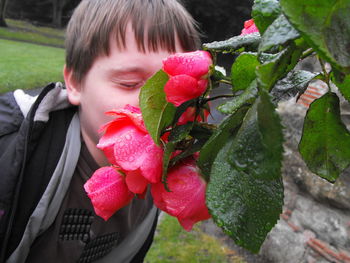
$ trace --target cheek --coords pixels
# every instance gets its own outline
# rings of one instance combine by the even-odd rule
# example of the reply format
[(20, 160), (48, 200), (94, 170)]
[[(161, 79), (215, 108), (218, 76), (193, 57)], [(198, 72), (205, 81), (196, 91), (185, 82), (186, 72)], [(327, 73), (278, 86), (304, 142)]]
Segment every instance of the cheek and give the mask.
[(107, 110), (124, 108), (124, 106), (128, 104), (132, 106), (139, 106), (139, 98), (140, 88), (137, 89), (124, 91), (123, 90), (119, 90), (114, 95), (112, 100), (110, 100), (110, 103), (107, 103), (113, 108), (110, 108)]
[(85, 118), (90, 120), (90, 126), (94, 125), (97, 129), (103, 124), (113, 119), (113, 117), (105, 115), (105, 112), (112, 110), (116, 110), (122, 108), (128, 104), (134, 106), (139, 106), (139, 95), (140, 89), (130, 90), (123, 90), (115, 88), (101, 90), (97, 93), (84, 94), (81, 104), (81, 109), (83, 114)]

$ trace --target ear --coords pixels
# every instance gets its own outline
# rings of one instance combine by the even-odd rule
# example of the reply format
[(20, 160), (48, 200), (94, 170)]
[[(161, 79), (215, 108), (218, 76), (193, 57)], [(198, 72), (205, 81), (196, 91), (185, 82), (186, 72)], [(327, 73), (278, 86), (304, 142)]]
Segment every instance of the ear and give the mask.
[(68, 69), (67, 68), (65, 64), (63, 71), (63, 74), (67, 91), (68, 97), (69, 102), (74, 105), (80, 105), (81, 89), (80, 84), (77, 83), (73, 76), (73, 71)]

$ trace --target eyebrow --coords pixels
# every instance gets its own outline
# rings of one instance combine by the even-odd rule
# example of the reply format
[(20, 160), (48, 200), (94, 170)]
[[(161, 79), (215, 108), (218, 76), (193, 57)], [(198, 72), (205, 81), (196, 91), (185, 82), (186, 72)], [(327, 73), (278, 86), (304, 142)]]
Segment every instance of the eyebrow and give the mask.
[(147, 70), (141, 67), (125, 67), (127, 68), (112, 69), (108, 70), (106, 74), (109, 76), (113, 76), (122, 74), (131, 73), (138, 73), (147, 74), (148, 72)]

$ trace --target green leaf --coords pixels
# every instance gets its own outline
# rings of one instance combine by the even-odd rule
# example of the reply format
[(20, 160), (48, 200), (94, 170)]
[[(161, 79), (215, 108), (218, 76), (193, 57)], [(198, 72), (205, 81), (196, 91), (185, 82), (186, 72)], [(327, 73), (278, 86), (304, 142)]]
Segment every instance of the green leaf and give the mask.
[(237, 135), (229, 160), (232, 160), (232, 165), (246, 173), (256, 176), (258, 178), (263, 175), (267, 178), (268, 177), (274, 178), (280, 174), (280, 169), (282, 158), (282, 153), (283, 149), (282, 144), (283, 141), (282, 128), (279, 117), (275, 111), (275, 106), (271, 103), (269, 95), (263, 91), (255, 103), (250, 111), (251, 117), (247, 115)]
[(300, 94), (304, 92), (308, 86), (309, 82), (313, 79), (319, 74), (315, 73), (312, 73), (308, 71), (300, 70), (296, 70), (289, 72), (287, 76), (284, 78), (278, 81), (274, 87), (271, 92), (274, 101), (287, 100), (291, 98), (296, 96), (298, 93)]
[(203, 140), (207, 141), (211, 136), (216, 129), (216, 127), (217, 126), (206, 123), (195, 123), (190, 133), (190, 135), (199, 140)]
[(173, 142), (177, 143), (186, 138), (189, 134), (194, 125), (194, 122), (189, 122), (183, 125), (175, 126), (175, 127), (171, 132), (168, 139)]
[(268, 27), (278, 16), (281, 12), (280, 6), (278, 0), (255, 0), (254, 3), (252, 10), (252, 16), (256, 25), (261, 33), (262, 35)]
[(165, 145), (164, 149), (163, 162), (162, 170), (163, 168), (162, 177), (162, 183), (163, 181), (165, 188), (166, 186), (166, 190), (170, 190), (168, 189), (167, 188), (167, 182), (166, 180), (168, 169), (169, 164), (171, 156), (175, 149), (176, 144), (173, 142), (169, 142)]
[(177, 143), (178, 143), (187, 138), (194, 125), (194, 122), (189, 122), (183, 125), (177, 126), (176, 126), (172, 129), (168, 138), (168, 142), (165, 146), (163, 160), (163, 181), (165, 182), (167, 171), (169, 164), (171, 155), (174, 151), (176, 148)]
[(203, 146), (206, 142), (206, 140), (196, 140), (193, 144), (184, 151), (177, 155), (173, 158), (172, 159), (170, 163), (171, 166), (175, 165), (176, 163), (185, 158), (191, 156), (196, 153), (200, 151)]
[(258, 60), (257, 53), (244, 52), (241, 55), (237, 57), (231, 68), (231, 79), (233, 91), (243, 90), (247, 89), (250, 85), (252, 81), (256, 79), (255, 71), (256, 67), (260, 65), (259, 61)]
[(172, 122), (175, 114), (176, 108), (170, 103), (166, 101), (164, 90), (164, 86), (168, 80), (168, 75), (164, 71), (160, 70), (155, 75), (151, 77), (141, 89), (139, 98), (142, 115), (145, 125), (150, 135), (156, 144), (160, 146), (160, 137), (162, 132), (165, 127), (169, 126)]
[(350, 0), (344, 0), (281, 0), (280, 3), (283, 11), (293, 26), (300, 31), (302, 35), (309, 45), (325, 60), (329, 62), (339, 69), (343, 68), (348, 73), (350, 73), (350, 18)]
[(191, 100), (190, 100), (183, 103), (180, 106), (176, 108), (176, 111), (174, 115), (172, 125), (175, 126), (179, 119), (186, 110), (190, 107), (195, 107), (197, 105), (198, 99), (196, 98)]
[(349, 103), (350, 101), (350, 74), (346, 75), (343, 73), (336, 70), (333, 70), (333, 72), (331, 74), (332, 81), (336, 84), (339, 90), (344, 97)]
[(280, 55), (279, 53), (275, 54), (265, 53), (259, 53), (258, 59), (261, 64), (265, 64), (273, 61), (279, 57)]
[(218, 52), (231, 52), (231, 53), (243, 47), (247, 48), (251, 48), (254, 49), (254, 47), (258, 47), (261, 38), (259, 33), (251, 33), (253, 34), (248, 34), (240, 36), (235, 36), (227, 40), (221, 41), (217, 41), (210, 43), (203, 44), (203, 49), (206, 50)]
[(207, 180), (209, 179), (211, 167), (214, 160), (217, 154), (220, 150), (225, 144), (228, 139), (235, 134), (240, 126), (247, 111), (249, 107), (243, 106), (245, 107), (240, 108), (237, 112), (227, 117), (223, 121), (214, 133), (209, 139), (200, 151), (200, 155), (197, 163), (203, 174)]
[(217, 81), (229, 78), (227, 77), (220, 71), (215, 68), (214, 68), (213, 72), (210, 77), (212, 81)]
[(256, 68), (256, 74), (259, 86), (263, 88), (268, 91), (271, 90), (278, 80), (286, 76), (288, 72), (292, 70), (298, 62), (301, 55), (304, 49), (303, 47), (296, 47), (292, 45), (280, 52), (272, 59), (261, 65)]
[(264, 92), (248, 112), (236, 136), (225, 141), (225, 145), (218, 153), (212, 166), (206, 196), (208, 208), (216, 224), (222, 228), (237, 244), (255, 253), (258, 252), (268, 233), (276, 223), (282, 211), (283, 199), (283, 184), (281, 175), (282, 147), (283, 138), (280, 121), (267, 94)]
[(231, 114), (235, 113), (238, 109), (245, 105), (252, 105), (258, 93), (256, 80), (253, 80), (249, 87), (241, 94), (235, 97), (231, 100), (222, 105), (219, 106), (218, 109), (221, 112), (225, 114)]
[(288, 42), (288, 41), (296, 39), (300, 37), (300, 35), (296, 29), (292, 26), (283, 14), (281, 14), (267, 29), (265, 33), (262, 36), (261, 41), (259, 47), (259, 52), (263, 52), (268, 50), (275, 46), (282, 45)]
[(311, 104), (305, 118), (302, 138), (299, 145), (299, 150), (308, 167), (312, 172), (333, 183), (339, 176), (342, 171), (350, 165), (350, 134), (341, 120), (340, 115), (339, 100), (336, 94), (332, 93), (326, 93), (326, 94)]

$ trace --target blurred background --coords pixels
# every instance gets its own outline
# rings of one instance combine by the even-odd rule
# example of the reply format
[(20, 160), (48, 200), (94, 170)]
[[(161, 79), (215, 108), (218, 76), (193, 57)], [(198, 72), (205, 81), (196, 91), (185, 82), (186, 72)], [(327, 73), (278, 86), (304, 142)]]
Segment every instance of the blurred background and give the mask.
[[(183, 3), (196, 20), (198, 21), (205, 35), (203, 38), (204, 43), (209, 41), (224, 39), (239, 33), (242, 27), (242, 21), (249, 19), (251, 10), (252, 0), (222, 0), (218, 1), (204, 0), (182, 0)], [(81, 0), (0, 0), (3, 18), (9, 18), (29, 21), (34, 24), (40, 26), (51, 26), (57, 28), (64, 28), (69, 20), (74, 8), (78, 5)]]

